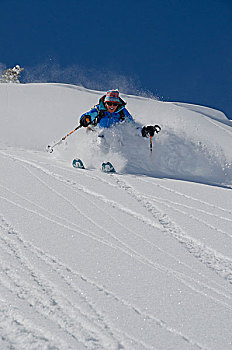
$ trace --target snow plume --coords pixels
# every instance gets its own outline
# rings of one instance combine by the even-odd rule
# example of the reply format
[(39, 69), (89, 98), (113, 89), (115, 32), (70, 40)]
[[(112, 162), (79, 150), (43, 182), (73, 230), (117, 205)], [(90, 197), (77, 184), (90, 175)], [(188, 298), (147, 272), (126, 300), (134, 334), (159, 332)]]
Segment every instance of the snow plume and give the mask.
[(5, 64), (0, 62), (0, 75), (1, 75), (5, 72), (6, 68), (6, 65)]
[(63, 67), (59, 64), (49, 60), (48, 62), (32, 67), (26, 67), (24, 74), (24, 83), (66, 83), (81, 86), (89, 89), (105, 91), (109, 89), (116, 88), (121, 92), (127, 94), (133, 94), (147, 97), (156, 98), (151, 91), (142, 88), (141, 83), (136, 75), (132, 76), (126, 76), (122, 74), (118, 74), (117, 72), (103, 69), (99, 70), (96, 68), (85, 68), (78, 65), (74, 65)]
[(189, 181), (204, 183), (210, 183), (231, 184), (232, 180), (232, 170), (231, 165), (219, 147), (211, 148), (191, 138), (187, 135), (166, 127), (161, 134), (153, 139), (153, 154), (151, 155), (149, 148), (149, 140), (141, 137), (140, 130), (140, 124), (137, 124), (137, 128), (132, 124), (116, 126), (99, 132), (87, 132), (83, 129), (78, 132), (78, 137), (73, 137), (56, 149), (53, 156), (58, 159), (68, 166), (77, 155), (78, 149), (78, 157), (84, 160), (86, 166), (90, 169), (99, 168), (102, 162), (109, 161), (115, 166), (118, 172), (137, 175), (144, 175), (152, 177), (165, 177), (183, 179)]

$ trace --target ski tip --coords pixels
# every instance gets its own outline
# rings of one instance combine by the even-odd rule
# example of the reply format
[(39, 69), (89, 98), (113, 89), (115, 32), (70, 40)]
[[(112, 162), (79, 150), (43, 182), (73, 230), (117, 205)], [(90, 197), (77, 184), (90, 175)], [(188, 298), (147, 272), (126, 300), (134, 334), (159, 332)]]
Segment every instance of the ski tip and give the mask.
[(102, 163), (102, 165), (101, 170), (106, 173), (114, 173), (116, 172), (113, 166), (110, 162), (108, 162), (104, 163), (106, 162)]
[(72, 164), (72, 165), (74, 168), (85, 169), (83, 162), (82, 163), (81, 159), (75, 158), (77, 159), (73, 159)]

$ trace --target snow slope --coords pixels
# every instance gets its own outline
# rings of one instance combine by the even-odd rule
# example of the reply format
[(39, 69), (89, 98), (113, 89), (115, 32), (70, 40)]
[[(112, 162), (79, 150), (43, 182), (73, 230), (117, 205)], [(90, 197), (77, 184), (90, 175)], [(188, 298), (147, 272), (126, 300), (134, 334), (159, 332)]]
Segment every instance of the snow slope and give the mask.
[[(0, 152), (1, 164), (0, 189), (0, 349), (129, 349), (133, 350), (156, 349), (232, 349), (232, 271), (231, 240), (232, 205), (231, 186), (232, 178), (231, 123), (222, 113), (205, 107), (163, 102), (134, 96), (123, 96), (138, 125), (160, 124), (163, 130), (154, 140), (154, 152), (150, 156), (148, 140), (141, 137), (137, 129), (130, 127), (113, 129), (105, 133), (104, 142), (98, 138), (95, 132), (88, 134), (81, 128), (50, 154), (44, 151), (46, 145), (58, 140), (77, 126), (79, 115), (94, 105), (102, 93), (74, 86), (57, 84), (0, 84), (1, 128)], [(111, 160), (119, 174), (102, 174), (99, 169), (102, 160)], [(71, 167), (70, 162), (75, 156), (81, 156), (89, 170), (78, 170)]]

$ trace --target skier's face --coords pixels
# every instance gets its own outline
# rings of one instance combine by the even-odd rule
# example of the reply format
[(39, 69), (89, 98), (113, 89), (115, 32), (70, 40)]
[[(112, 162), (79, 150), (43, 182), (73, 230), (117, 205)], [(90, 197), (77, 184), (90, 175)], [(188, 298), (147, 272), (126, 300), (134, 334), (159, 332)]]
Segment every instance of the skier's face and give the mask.
[(106, 102), (106, 107), (107, 109), (110, 113), (114, 113), (116, 111), (118, 104), (119, 103), (113, 102)]

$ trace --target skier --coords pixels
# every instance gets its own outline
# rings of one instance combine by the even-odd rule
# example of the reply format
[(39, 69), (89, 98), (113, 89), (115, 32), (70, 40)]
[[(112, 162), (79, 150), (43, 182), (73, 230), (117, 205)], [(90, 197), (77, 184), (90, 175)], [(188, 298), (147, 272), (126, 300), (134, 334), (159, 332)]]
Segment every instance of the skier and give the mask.
[[(83, 114), (80, 118), (80, 126), (81, 126), (91, 130), (91, 126), (97, 126), (97, 124), (99, 128), (109, 128), (114, 125), (121, 123), (131, 123), (136, 124), (133, 118), (126, 108), (125, 109), (126, 103), (119, 95), (119, 90), (109, 90), (105, 95), (101, 97), (98, 104), (94, 106), (91, 110)], [(150, 126), (145, 126), (141, 129), (141, 133), (143, 137), (153, 137), (155, 132), (157, 133), (162, 129), (157, 125), (153, 126), (149, 125)], [(107, 162), (102, 164), (102, 170), (105, 171), (113, 172), (115, 171), (111, 163)], [(73, 165), (75, 167), (84, 167), (80, 159), (75, 159)]]
[[(100, 128), (108, 128), (118, 123), (123, 122), (130, 122), (135, 123), (133, 118), (125, 107), (126, 103), (119, 96), (119, 90), (110, 90), (102, 97), (101, 97), (98, 104), (88, 112), (84, 113), (80, 118), (80, 126), (87, 127), (91, 125), (97, 126), (97, 123)], [(157, 125), (153, 126), (144, 126), (142, 129), (142, 137), (154, 136), (154, 132), (158, 133), (160, 131), (160, 127)]]

